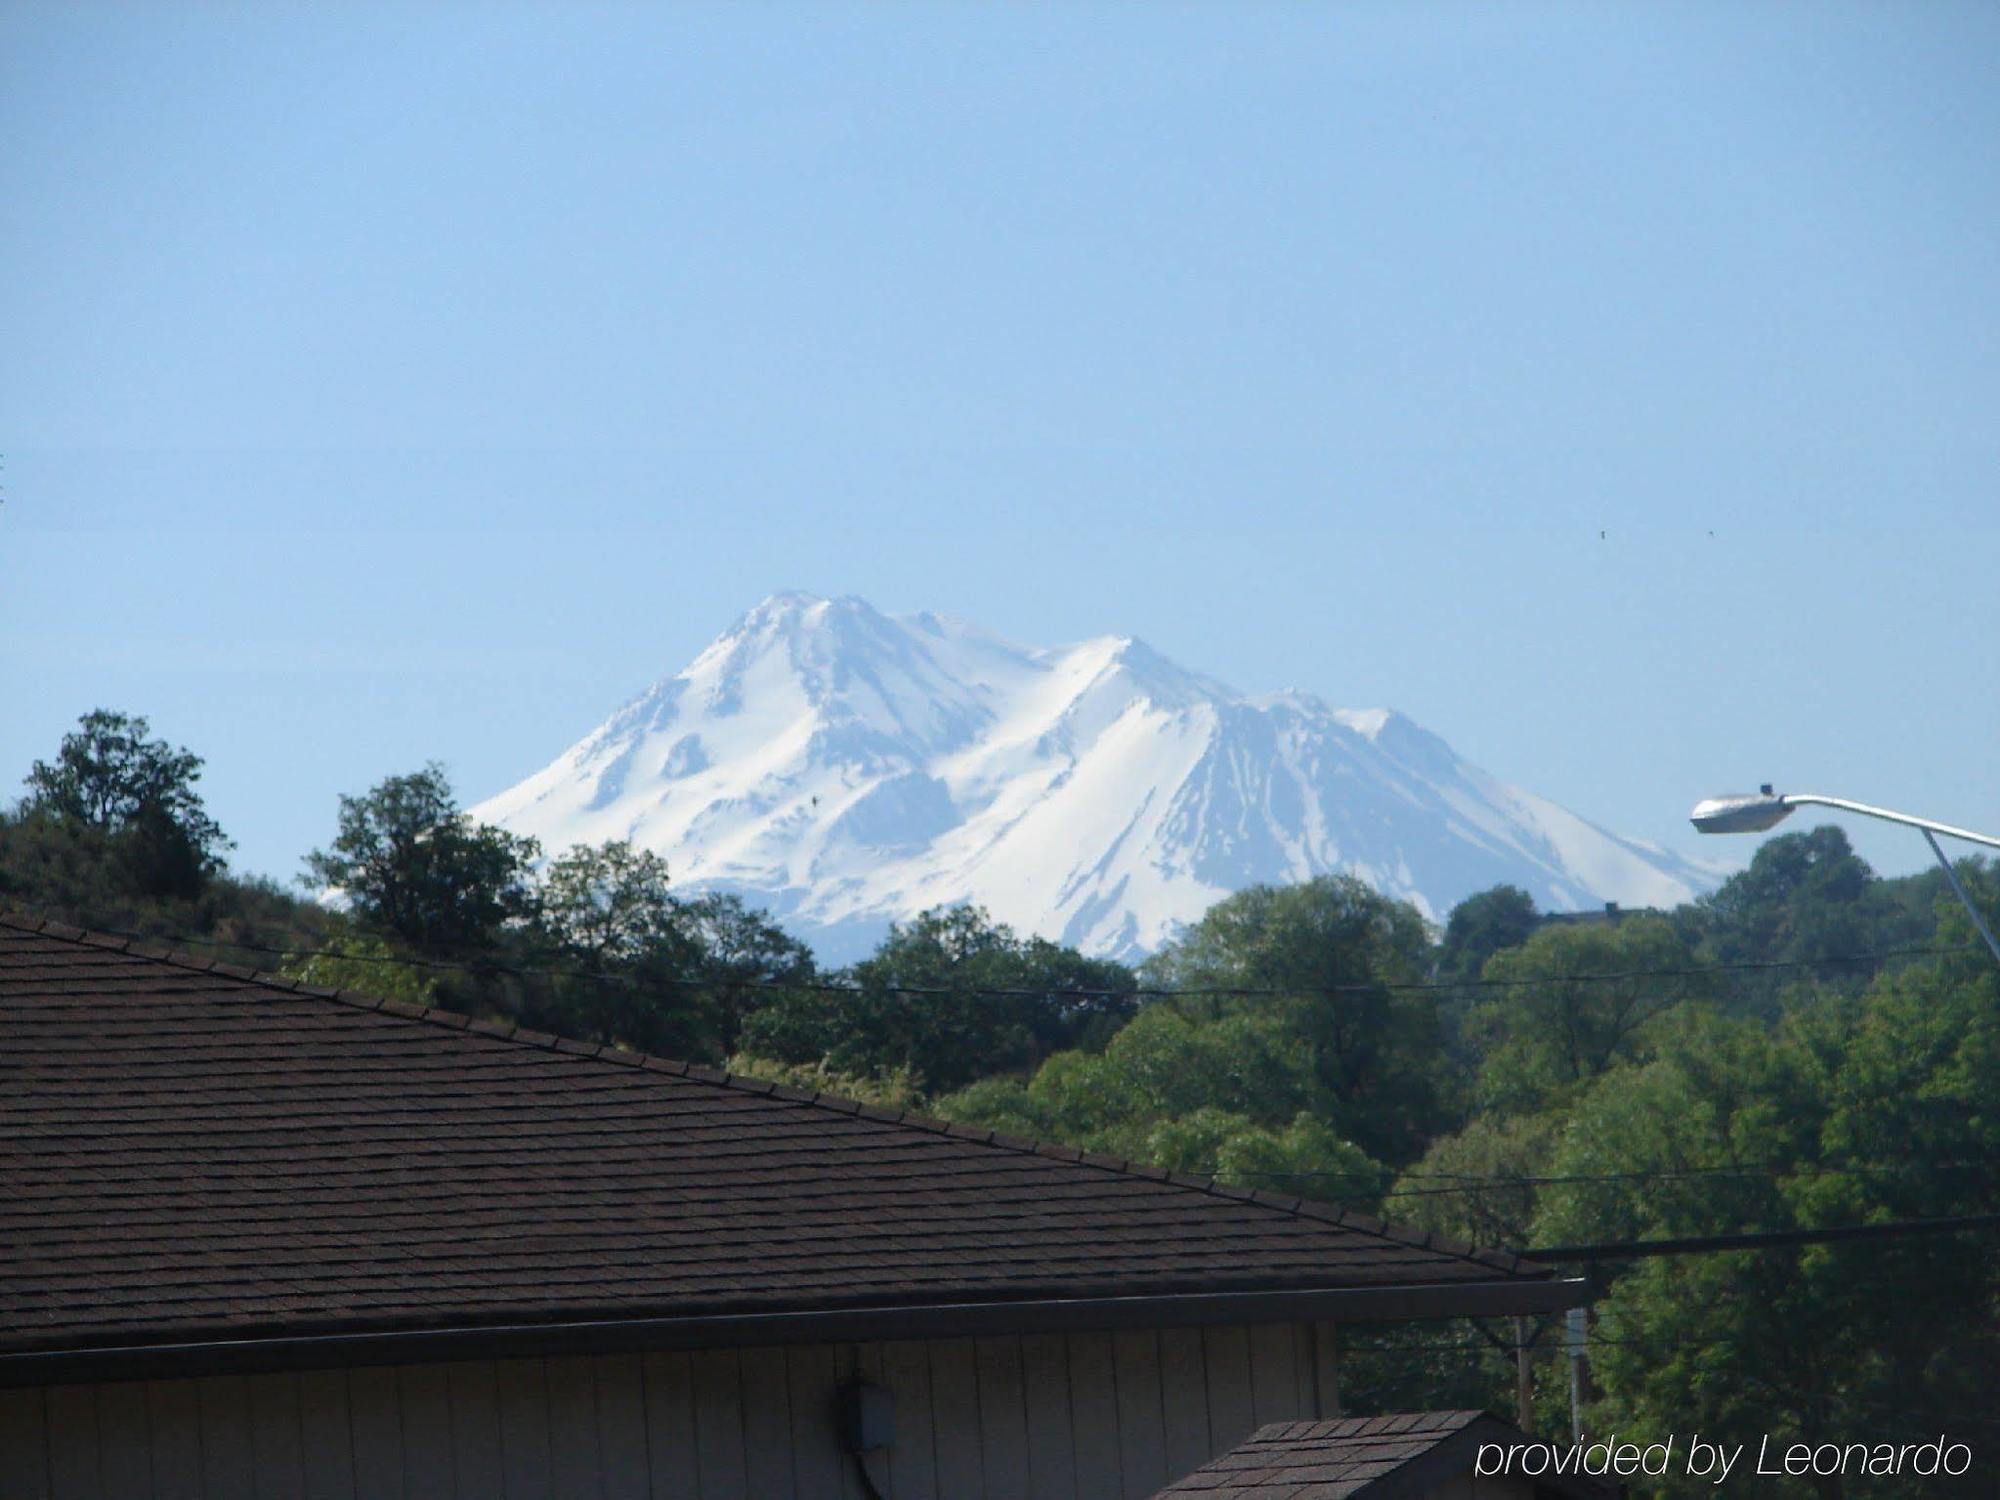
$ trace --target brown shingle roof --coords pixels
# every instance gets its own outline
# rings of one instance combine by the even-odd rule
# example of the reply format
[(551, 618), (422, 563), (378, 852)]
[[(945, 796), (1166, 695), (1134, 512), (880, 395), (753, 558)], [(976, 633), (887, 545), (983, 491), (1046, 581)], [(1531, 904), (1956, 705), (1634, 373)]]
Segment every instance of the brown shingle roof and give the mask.
[[(1242, 1444), (1156, 1494), (1153, 1500), (1391, 1500), (1392, 1496), (1414, 1498), (1471, 1473), (1480, 1444), (1519, 1445), (1529, 1441), (1520, 1430), (1478, 1411), (1448, 1411), (1278, 1423), (1261, 1428)], [(1536, 1481), (1539, 1493), (1594, 1499), (1621, 1494), (1617, 1487), (1589, 1478), (1544, 1475)]]
[(1327, 1288), (1451, 1287), (1544, 1281), (1548, 1268), (1403, 1233), (1335, 1208), (1234, 1189), (651, 1058), (286, 981), (0, 912), (0, 1353), (538, 1323)]

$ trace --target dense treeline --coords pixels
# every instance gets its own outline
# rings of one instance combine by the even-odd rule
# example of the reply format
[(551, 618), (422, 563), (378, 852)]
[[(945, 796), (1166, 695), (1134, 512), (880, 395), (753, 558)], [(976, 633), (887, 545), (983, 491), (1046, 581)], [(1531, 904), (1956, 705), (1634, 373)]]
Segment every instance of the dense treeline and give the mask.
[[(196, 795), (200, 759), (148, 737), (145, 721), (95, 713), (29, 776), (26, 799), (0, 822), (0, 892), (79, 922), (283, 951), (291, 973), (798, 1081), (1260, 1187), (1353, 1203), (1444, 1236), (1513, 1247), (1807, 1228), (1992, 1212), (2000, 1163), (2000, 975), (1936, 876), (1879, 879), (1831, 827), (1771, 839), (1716, 893), (1671, 912), (1551, 918), (1511, 887), (1471, 897), (1436, 931), (1415, 911), (1342, 876), (1232, 895), (1137, 970), (1013, 932), (973, 908), (925, 912), (850, 969), (823, 974), (806, 948), (734, 898), (679, 896), (659, 858), (618, 843), (553, 852), (466, 819), (435, 765), (340, 801), (331, 840), (307, 859), (302, 897), (227, 873), (224, 839)], [(1807, 1442), (1910, 1442), (1948, 1431), (1975, 1447), (2000, 1437), (1981, 1397), (2000, 1385), (2000, 1235), (1969, 1233), (1605, 1263), (1592, 1333), (1586, 1427), (1646, 1440), (1696, 1431)], [(1511, 1328), (1350, 1329), (1343, 1380), (1354, 1404), (1512, 1407)], [(1545, 1329), (1536, 1352), (1541, 1424), (1566, 1431), (1568, 1381)], [(1975, 899), (2000, 916), (2000, 874), (1974, 860), (1961, 868)], [(1775, 1482), (1769, 1493), (1844, 1494), (1838, 1482)], [(1940, 1492), (1932, 1481), (1869, 1481), (1876, 1494)]]

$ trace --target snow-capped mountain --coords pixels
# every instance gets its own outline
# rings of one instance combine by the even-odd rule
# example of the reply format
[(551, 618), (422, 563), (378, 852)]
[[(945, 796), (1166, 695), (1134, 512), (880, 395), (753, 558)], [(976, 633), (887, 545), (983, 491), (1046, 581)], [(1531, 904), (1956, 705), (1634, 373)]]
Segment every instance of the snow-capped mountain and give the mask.
[(1244, 887), (1344, 870), (1440, 919), (1462, 897), (1505, 880), (1525, 888), (1545, 907), (1676, 904), (1714, 884), (1712, 873), (1656, 847), (1610, 834), (1544, 799), (1493, 779), (1398, 712), (1337, 709), (1302, 693), (1251, 697), (1181, 668), (1132, 638), (1108, 637), (1050, 649), (1021, 646), (936, 614), (888, 618), (862, 601), (785, 593), (764, 600), (682, 671), (644, 692), (537, 774), (472, 809), (475, 816), (537, 838), (547, 851), (623, 838), (665, 856), (678, 889), (731, 889), (764, 906), (833, 962), (860, 955), (895, 921), (930, 907), (973, 900), (1009, 924), (1101, 954), (1131, 956), (1157, 948), (1219, 898)]

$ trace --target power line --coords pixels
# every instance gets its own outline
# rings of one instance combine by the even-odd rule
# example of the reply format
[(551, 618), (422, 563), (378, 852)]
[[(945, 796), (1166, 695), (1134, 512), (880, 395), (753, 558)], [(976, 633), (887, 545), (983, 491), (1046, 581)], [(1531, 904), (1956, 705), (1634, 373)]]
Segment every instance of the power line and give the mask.
[[(1520, 1188), (1588, 1184), (1659, 1181), (1737, 1176), (1776, 1178), (1797, 1175), (1852, 1173), (1859, 1175), (1887, 1175), (1903, 1171), (1987, 1170), (2000, 1163), (2000, 1156), (1943, 1162), (1911, 1161), (1897, 1164), (1823, 1158), (1797, 1162), (1772, 1161), (1598, 1173), (1485, 1177), (1468, 1174), (1400, 1173), (1397, 1180), (1450, 1183), (1446, 1186), (1390, 1189), (1384, 1197), (1434, 1196)], [(1378, 1174), (1351, 1171), (1287, 1170), (1274, 1168), (1248, 1171), (1239, 1175), (1270, 1179), (1305, 1179), (1343, 1181), (1366, 1185), (1380, 1179)]]
[(1890, 1239), (2000, 1228), (2000, 1212), (1943, 1218), (1895, 1221), (1879, 1224), (1611, 1242), (1597, 1244), (1544, 1247), (1518, 1252), (1528, 1259), (1571, 1262), (1642, 1258), (1671, 1255), (1715, 1253), (1816, 1244)]

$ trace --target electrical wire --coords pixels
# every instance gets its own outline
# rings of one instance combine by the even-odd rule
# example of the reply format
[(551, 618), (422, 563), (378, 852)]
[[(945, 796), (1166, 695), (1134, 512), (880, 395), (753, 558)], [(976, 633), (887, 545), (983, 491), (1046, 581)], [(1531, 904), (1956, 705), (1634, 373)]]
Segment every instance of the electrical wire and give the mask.
[(1701, 1254), (1830, 1243), (1882, 1240), (2000, 1228), (2000, 1212), (1940, 1218), (1893, 1221), (1877, 1224), (1664, 1238), (1536, 1248), (1518, 1252), (1526, 1258), (1545, 1261), (1576, 1262), (1631, 1259), (1684, 1254)]
[[(1449, 1181), (1449, 1186), (1390, 1189), (1383, 1197), (1418, 1197), (1564, 1185), (1662, 1181), (1733, 1176), (1780, 1178), (1790, 1176), (1824, 1174), (1889, 1175), (1901, 1171), (1987, 1170), (2000, 1164), (2000, 1155), (1944, 1162), (1921, 1161), (1898, 1164), (1830, 1159), (1796, 1162), (1773, 1161), (1681, 1168), (1647, 1169), (1618, 1172), (1483, 1178), (1468, 1174), (1397, 1173), (1398, 1181)], [(1379, 1180), (1379, 1174), (1308, 1170), (1289, 1171), (1277, 1168), (1248, 1170), (1238, 1175), (1274, 1180), (1301, 1179), (1343, 1181), (1365, 1186)]]

